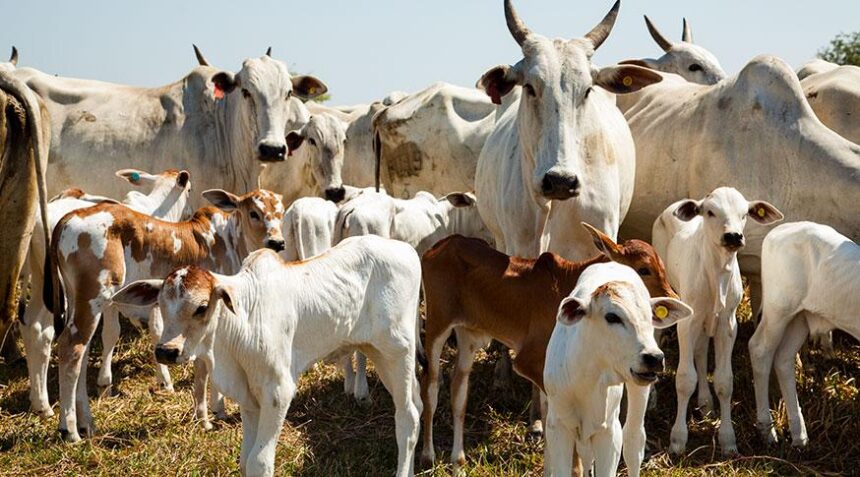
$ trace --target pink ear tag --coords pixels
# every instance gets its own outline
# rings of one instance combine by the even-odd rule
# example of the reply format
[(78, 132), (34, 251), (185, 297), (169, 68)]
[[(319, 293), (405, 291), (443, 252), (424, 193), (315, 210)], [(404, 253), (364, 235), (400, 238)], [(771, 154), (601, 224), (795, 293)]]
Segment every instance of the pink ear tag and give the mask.
[(288, 147), (288, 157), (291, 157), (293, 154), (293, 149)]
[(224, 91), (220, 86), (219, 84), (215, 83), (214, 86), (214, 95), (215, 99), (223, 99), (225, 95)]

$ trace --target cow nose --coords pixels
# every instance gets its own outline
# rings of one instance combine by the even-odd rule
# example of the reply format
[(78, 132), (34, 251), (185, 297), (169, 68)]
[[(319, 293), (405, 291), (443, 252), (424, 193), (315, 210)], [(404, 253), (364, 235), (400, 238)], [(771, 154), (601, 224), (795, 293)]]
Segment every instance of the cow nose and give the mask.
[(646, 368), (651, 371), (662, 371), (664, 368), (664, 355), (661, 351), (660, 353), (642, 353), (641, 358), (643, 363)]
[(335, 188), (329, 188), (324, 191), (325, 199), (333, 202), (337, 203), (343, 200), (345, 196), (345, 190), (343, 186)]
[(285, 250), (285, 239), (267, 239), (265, 242), (265, 247), (278, 252)]
[(725, 233), (722, 238), (724, 246), (731, 248), (738, 248), (744, 246), (744, 242), (745, 242), (743, 234), (735, 232)]
[(261, 160), (270, 162), (281, 161), (285, 160), (286, 149), (286, 145), (274, 145), (265, 143), (261, 143), (258, 148), (260, 157)]
[(155, 349), (155, 353), (156, 361), (162, 364), (175, 364), (178, 358), (179, 354), (179, 350), (176, 348), (168, 348), (158, 345)]
[(580, 186), (578, 178), (574, 175), (568, 175), (560, 173), (556, 171), (549, 171), (544, 176), (541, 183), (541, 191), (544, 196), (549, 199), (561, 200), (565, 200), (578, 195)]

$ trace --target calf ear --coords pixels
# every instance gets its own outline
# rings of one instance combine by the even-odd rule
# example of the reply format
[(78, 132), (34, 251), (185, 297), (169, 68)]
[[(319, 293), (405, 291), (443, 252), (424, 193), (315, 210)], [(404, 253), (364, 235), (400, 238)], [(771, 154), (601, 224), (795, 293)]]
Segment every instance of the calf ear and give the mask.
[(592, 237), (593, 243), (598, 250), (607, 257), (611, 259), (620, 253), (620, 247), (608, 236), (594, 227), (587, 223), (581, 221), (581, 224), (589, 233)]
[(307, 100), (313, 99), (322, 95), (328, 91), (327, 86), (320, 80), (312, 76), (306, 75), (301, 75), (299, 76), (293, 76), (291, 80), (294, 94), (302, 99)]
[(671, 298), (651, 298), (652, 322), (654, 328), (661, 329), (669, 327), (680, 321), (688, 318), (692, 316), (693, 310), (683, 302), (677, 299)]
[(235, 195), (221, 189), (211, 189), (203, 192), (202, 196), (216, 207), (226, 212), (234, 211), (238, 206), (240, 199)]
[(111, 301), (116, 304), (139, 307), (146, 307), (151, 306), (157, 303), (157, 298), (162, 286), (163, 280), (141, 280), (133, 282), (119, 290), (111, 297)]
[(615, 94), (621, 94), (635, 92), (649, 85), (662, 81), (662, 76), (651, 70), (639, 66), (629, 65), (622, 65), (603, 68), (593, 74), (593, 80), (595, 84)]
[(675, 217), (683, 221), (690, 221), (701, 213), (701, 207), (699, 202), (694, 200), (687, 200), (682, 202), (674, 212)]
[(176, 184), (181, 188), (185, 188), (188, 184), (190, 180), (190, 173), (185, 170), (181, 170), (177, 176), (176, 180)]
[(764, 225), (772, 224), (783, 220), (784, 216), (781, 212), (772, 205), (764, 201), (755, 201), (749, 203), (749, 209), (748, 213), (750, 217), (757, 222)]
[(574, 297), (566, 297), (561, 303), (558, 311), (557, 318), (558, 322), (564, 325), (568, 326), (578, 323), (587, 313), (587, 304), (579, 299)]
[(235, 314), (234, 303), (232, 292), (231, 288), (227, 285), (219, 282), (220, 283), (216, 283), (213, 293), (214, 298), (221, 300), (225, 306), (229, 309), (231, 313)]
[(227, 94), (231, 93), (238, 85), (238, 81), (233, 73), (223, 71), (213, 75), (212, 80), (214, 87), (214, 95), (215, 99), (221, 99)]
[(288, 133), (286, 137), (286, 141), (288, 149), (288, 156), (291, 156), (294, 151), (300, 148), (303, 143), (305, 138), (301, 130), (296, 130)]
[(144, 171), (135, 169), (122, 169), (115, 173), (116, 176), (123, 179), (136, 186), (151, 183), (155, 181), (156, 177)]
[(518, 84), (519, 80), (518, 75), (515, 68), (508, 65), (499, 65), (487, 71), (477, 82), (476, 87), (485, 91), (493, 103), (498, 105), (501, 104), (501, 98), (509, 93)]
[(454, 192), (449, 194), (444, 197), (449, 203), (455, 207), (471, 207), (476, 205), (476, 198), (474, 194), (466, 192)]

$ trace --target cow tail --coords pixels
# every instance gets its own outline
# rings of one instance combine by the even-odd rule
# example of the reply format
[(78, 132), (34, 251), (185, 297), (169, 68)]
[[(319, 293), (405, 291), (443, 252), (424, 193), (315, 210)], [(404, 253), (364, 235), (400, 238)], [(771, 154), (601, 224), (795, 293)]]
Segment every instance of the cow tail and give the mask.
[(53, 313), (55, 332), (57, 336), (61, 333), (65, 325), (65, 320), (64, 316), (65, 308), (65, 295), (61, 280), (59, 279), (58, 258), (58, 245), (60, 241), (60, 236), (65, 226), (72, 214), (67, 214), (58, 222), (53, 231), (50, 242), (51, 244), (45, 259), (43, 278), (44, 282), (43, 293), (46, 308)]
[[(428, 363), (425, 350), (421, 338), (421, 329), (423, 320), (421, 318), (420, 307), (416, 311), (415, 335), (416, 351), (416, 360), (421, 365), (422, 369), (427, 370), (428, 368)], [(426, 295), (424, 292), (424, 285), (422, 279), (421, 286), (421, 294), (424, 295), (426, 303)]]
[(381, 175), (381, 163), (382, 159), (381, 142), (380, 136), (377, 130), (374, 133), (373, 147), (375, 159), (375, 191), (378, 192), (380, 191)]

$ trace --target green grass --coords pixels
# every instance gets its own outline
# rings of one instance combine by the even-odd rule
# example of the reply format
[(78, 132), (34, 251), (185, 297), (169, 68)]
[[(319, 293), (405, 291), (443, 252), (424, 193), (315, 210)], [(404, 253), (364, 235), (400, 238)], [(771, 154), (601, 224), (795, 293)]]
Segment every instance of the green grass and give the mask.
[[(114, 360), (115, 396), (92, 399), (98, 434), (75, 446), (59, 442), (56, 416), (44, 419), (29, 413), (27, 372), (24, 361), (0, 365), (0, 475), (53, 476), (96, 475), (237, 475), (241, 428), (236, 404), (227, 405), (230, 418), (208, 433), (193, 422), (190, 366), (172, 369), (177, 391), (171, 394), (156, 391), (148, 338), (127, 326)], [(722, 460), (716, 441), (716, 421), (693, 410), (687, 456), (673, 459), (666, 452), (676, 404), (671, 369), (659, 382), (660, 406), (647, 416), (648, 448), (644, 476), (732, 475), (848, 475), (860, 472), (860, 405), (855, 377), (860, 375), (860, 345), (843, 335), (837, 336), (837, 355), (829, 360), (815, 350), (804, 353), (799, 393), (810, 436), (809, 446), (800, 452), (789, 446), (784, 408), (777, 411), (781, 443), (770, 449), (763, 447), (754, 426), (755, 408), (747, 344), (754, 327), (746, 320), (741, 327), (734, 355), (735, 385), (733, 414), (741, 457)], [(303, 476), (356, 476), (393, 474), (396, 455), (392, 401), (372, 371), (369, 378), (373, 403), (365, 409), (344, 396), (340, 374), (331, 364), (318, 364), (302, 380), (280, 438), (276, 460), (277, 474)], [(511, 390), (495, 391), (491, 385), (494, 360), (481, 354), (473, 370), (466, 424), (467, 476), (514, 476), (542, 474), (542, 442), (525, 437), (530, 387), (518, 378)], [(435, 430), (439, 463), (421, 475), (448, 476), (453, 469), (446, 464), (452, 436), (447, 374), (441, 390)], [(49, 388), (52, 402), (57, 402), (56, 362), (52, 362)], [(665, 346), (671, 368), (677, 361), (677, 344)], [(91, 366), (90, 396), (96, 396), (95, 372)], [(89, 365), (97, 364), (98, 338)], [(772, 402), (780, 396), (772, 381)], [(442, 358), (452, 362), (453, 354), (449, 349)]]

